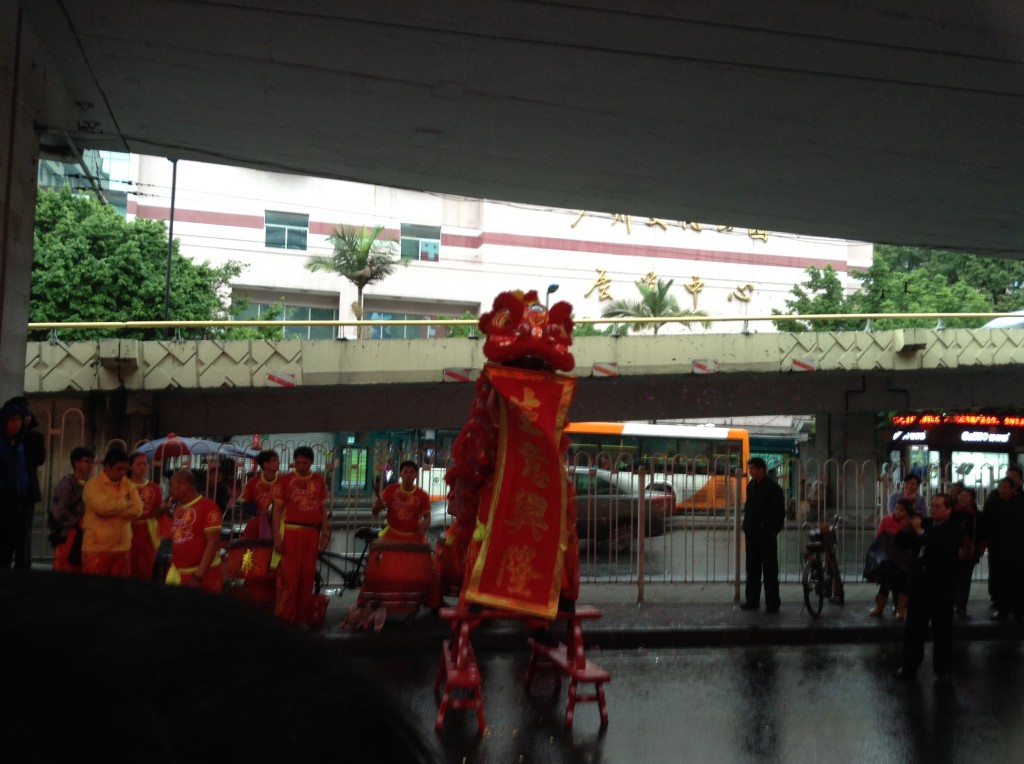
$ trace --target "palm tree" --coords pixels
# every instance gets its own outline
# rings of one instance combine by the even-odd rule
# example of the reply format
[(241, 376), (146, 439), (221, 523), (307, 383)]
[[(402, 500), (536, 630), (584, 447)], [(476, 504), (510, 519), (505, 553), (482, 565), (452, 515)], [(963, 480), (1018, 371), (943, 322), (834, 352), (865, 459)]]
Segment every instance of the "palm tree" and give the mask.
[(305, 268), (315, 272), (324, 271), (341, 275), (357, 287), (357, 300), (352, 306), (358, 320), (362, 320), (364, 315), (363, 293), (366, 286), (382, 280), (393, 273), (398, 263), (396, 259), (398, 252), (395, 242), (377, 239), (384, 227), (378, 226), (371, 229), (340, 224), (328, 238), (334, 249), (332, 255), (311, 257)]
[[(646, 317), (657, 318), (701, 316), (708, 316), (706, 312), (697, 310), (681, 309), (675, 297), (668, 293), (674, 282), (674, 278), (667, 281), (658, 279), (654, 287), (642, 283), (636, 285), (642, 296), (639, 301), (617, 300), (606, 307), (602, 313), (602, 318), (642, 318)], [(624, 333), (628, 333), (632, 327), (643, 329), (653, 326), (653, 334), (657, 334), (659, 329), (666, 321), (640, 322), (622, 325)], [(700, 322), (707, 329), (711, 322)], [(687, 321), (684, 325), (689, 329), (690, 325)]]

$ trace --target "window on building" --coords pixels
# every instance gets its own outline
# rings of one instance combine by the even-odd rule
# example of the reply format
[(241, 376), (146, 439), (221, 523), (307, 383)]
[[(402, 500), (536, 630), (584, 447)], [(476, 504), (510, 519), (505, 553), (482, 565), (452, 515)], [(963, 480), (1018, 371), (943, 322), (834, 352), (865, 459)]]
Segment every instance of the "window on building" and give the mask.
[(440, 226), (411, 225), (402, 223), (401, 228), (401, 259), (408, 261), (419, 261), (438, 262), (440, 253)]
[[(384, 339), (416, 339), (442, 337), (446, 336), (445, 327), (426, 325), (407, 325), (385, 326), (377, 325), (372, 328), (372, 338), (377, 340)], [(427, 320), (438, 318), (436, 315), (432, 315), (370, 311), (367, 315), (367, 320), (378, 321)]]
[[(279, 320), (296, 320), (300, 321), (315, 320), (338, 321), (338, 311), (334, 309), (290, 305), (286, 303), (285, 308)], [(285, 328), (284, 333), (286, 339), (334, 339), (337, 335), (337, 326), (290, 326)], [(257, 320), (270, 309), (271, 303), (265, 303), (249, 302), (249, 306), (236, 317), (240, 320)]]
[(309, 214), (304, 214), (266, 210), (265, 215), (265, 247), (306, 250), (309, 225)]

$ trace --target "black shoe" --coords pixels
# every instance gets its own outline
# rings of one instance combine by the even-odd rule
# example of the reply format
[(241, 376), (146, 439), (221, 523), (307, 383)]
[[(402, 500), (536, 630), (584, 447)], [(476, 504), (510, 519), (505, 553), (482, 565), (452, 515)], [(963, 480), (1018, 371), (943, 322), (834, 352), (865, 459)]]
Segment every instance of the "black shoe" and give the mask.
[(759, 610), (759, 603), (742, 602), (738, 607), (742, 610)]
[(772, 606), (766, 606), (765, 612), (771, 614), (775, 614), (779, 613), (780, 609), (780, 605), (776, 605)]
[(902, 666), (895, 672), (895, 678), (904, 681), (910, 682), (916, 680), (916, 671)]
[(1008, 617), (1007, 611), (1001, 610), (996, 610), (992, 612), (991, 617), (992, 620), (1001, 621), (1005, 621)]

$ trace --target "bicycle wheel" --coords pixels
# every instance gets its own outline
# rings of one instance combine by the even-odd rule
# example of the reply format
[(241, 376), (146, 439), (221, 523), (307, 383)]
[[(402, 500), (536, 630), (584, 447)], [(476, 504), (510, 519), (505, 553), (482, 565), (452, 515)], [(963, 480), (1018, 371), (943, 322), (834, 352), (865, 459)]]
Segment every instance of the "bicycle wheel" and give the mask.
[(318, 554), (319, 564), (317, 574), (318, 590), (322, 588), (358, 589), (363, 584), (363, 558), (359, 555), (345, 555), (327, 551), (323, 551)]
[(821, 584), (821, 565), (816, 559), (812, 558), (807, 560), (804, 566), (802, 576), (805, 606), (812, 617), (817, 618), (822, 611), (824, 596)]

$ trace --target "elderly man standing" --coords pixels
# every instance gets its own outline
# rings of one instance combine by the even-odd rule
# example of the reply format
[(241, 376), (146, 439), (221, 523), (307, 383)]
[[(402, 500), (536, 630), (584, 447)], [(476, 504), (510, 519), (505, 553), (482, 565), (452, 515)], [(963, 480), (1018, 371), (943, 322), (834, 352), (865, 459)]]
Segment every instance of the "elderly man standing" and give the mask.
[(131, 561), (132, 521), (142, 515), (142, 503), (137, 490), (128, 477), (128, 455), (122, 448), (110, 448), (104, 457), (102, 470), (85, 484), (83, 495), (85, 511), (83, 521), (82, 574), (128, 577), (131, 573)]
[(780, 610), (779, 575), (777, 552), (777, 536), (785, 524), (785, 497), (782, 488), (768, 475), (766, 462), (758, 457), (753, 457), (746, 463), (751, 480), (748, 485), (742, 528), (744, 532), (746, 547), (746, 579), (745, 601), (739, 608), (746, 610), (755, 610), (759, 608), (762, 577), (764, 582), (765, 608), (766, 613), (776, 613)]

